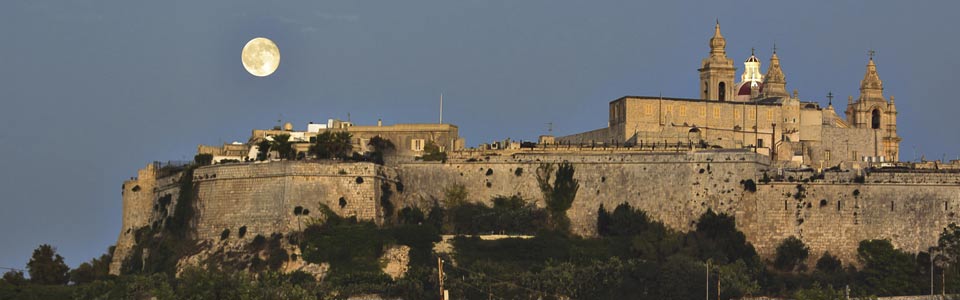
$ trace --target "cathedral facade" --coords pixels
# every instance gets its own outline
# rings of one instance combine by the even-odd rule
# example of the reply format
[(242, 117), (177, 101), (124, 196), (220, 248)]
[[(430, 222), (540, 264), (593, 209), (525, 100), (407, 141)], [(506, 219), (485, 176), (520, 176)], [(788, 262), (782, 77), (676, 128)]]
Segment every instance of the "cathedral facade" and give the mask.
[(893, 96), (886, 100), (883, 94), (883, 86), (871, 55), (862, 81), (858, 98), (849, 97), (844, 119), (837, 114), (831, 99), (825, 108), (815, 101), (803, 101), (797, 91), (787, 92), (787, 81), (775, 49), (765, 73), (761, 73), (761, 62), (753, 53), (744, 61), (744, 68), (738, 83), (733, 60), (726, 55), (726, 42), (717, 23), (713, 37), (709, 40), (710, 51), (699, 69), (699, 99), (690, 99), (655, 96), (625, 96), (609, 102), (609, 127), (557, 138), (557, 142), (574, 144), (595, 143), (648, 147), (676, 145), (704, 148), (745, 149), (768, 155), (775, 161), (793, 165), (825, 167), (849, 163), (896, 162), (899, 158), (899, 145), (901, 138), (897, 135), (896, 118), (897, 114)]

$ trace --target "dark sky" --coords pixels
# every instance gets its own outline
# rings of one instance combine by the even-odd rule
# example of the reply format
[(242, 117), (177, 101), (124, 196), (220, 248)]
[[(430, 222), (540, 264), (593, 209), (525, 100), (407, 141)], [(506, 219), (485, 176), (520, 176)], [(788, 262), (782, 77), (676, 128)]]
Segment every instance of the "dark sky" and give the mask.
[[(868, 50), (873, 48), (886, 95), (897, 98), (902, 159), (956, 157), (960, 148), (960, 134), (950, 122), (960, 110), (957, 95), (959, 38), (956, 20), (959, 1), (772, 1), (644, 3), (637, 1), (77, 1), (7, 0), (0, 4), (0, 100), (0, 267), (22, 268), (37, 245), (48, 242), (58, 248), (72, 267), (101, 253), (115, 241), (120, 229), (122, 181), (153, 160), (191, 160), (197, 145), (246, 140), (252, 129), (274, 126), (280, 118), (303, 130), (307, 122), (348, 117), (360, 124), (436, 121), (438, 94), (444, 93), (445, 120), (458, 125), (469, 146), (504, 138), (533, 140), (553, 121), (556, 135), (604, 127), (608, 102), (623, 95), (655, 95), (697, 98), (697, 67), (708, 52), (708, 40), (718, 17), (738, 71), (754, 46), (766, 69), (772, 45), (776, 43), (790, 91), (797, 88), (802, 99), (825, 103), (828, 90), (837, 95), (835, 102), (845, 106), (847, 96), (855, 96), (866, 66)], [(283, 58), (276, 74), (258, 79), (244, 72), (239, 57), (244, 42), (256, 36), (267, 36), (279, 45)]]

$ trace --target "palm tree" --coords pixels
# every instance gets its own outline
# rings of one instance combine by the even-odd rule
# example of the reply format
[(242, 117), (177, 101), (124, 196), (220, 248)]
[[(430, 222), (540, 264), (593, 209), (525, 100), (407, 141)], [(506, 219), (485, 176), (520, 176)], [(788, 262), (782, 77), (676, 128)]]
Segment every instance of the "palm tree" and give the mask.
[(280, 159), (292, 159), (296, 157), (296, 152), (293, 146), (293, 142), (290, 141), (290, 135), (286, 134), (282, 134), (273, 137), (273, 141), (270, 143), (272, 149), (277, 151)]

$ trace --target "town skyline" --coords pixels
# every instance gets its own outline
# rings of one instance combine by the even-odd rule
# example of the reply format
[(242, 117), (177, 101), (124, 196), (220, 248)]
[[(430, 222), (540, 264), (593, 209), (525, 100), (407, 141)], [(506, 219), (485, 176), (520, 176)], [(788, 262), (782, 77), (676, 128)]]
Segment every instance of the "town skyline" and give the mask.
[[(789, 90), (798, 89), (800, 98), (826, 106), (826, 93), (833, 93), (835, 105), (856, 94), (871, 49), (887, 94), (897, 98), (902, 160), (955, 158), (960, 150), (960, 134), (943, 129), (960, 105), (955, 101), (952, 81), (959, 75), (951, 54), (960, 42), (952, 40), (948, 3), (821, 4), (836, 6), (827, 12), (813, 5), (763, 6), (752, 14), (743, 11), (744, 2), (710, 6), (687, 13), (684, 2), (654, 8), (640, 4), (518, 3), (425, 4), (421, 6), (390, 3), (298, 6), (265, 6), (251, 2), (236, 5), (180, 3), (55, 6), (23, 1), (3, 10), (0, 32), (15, 42), (0, 48), (12, 71), (0, 76), (6, 107), (0, 115), (6, 124), (0, 132), (3, 159), (0, 186), (7, 190), (0, 225), (8, 229), (0, 239), (14, 242), (0, 251), (0, 266), (22, 268), (31, 250), (41, 243), (56, 245), (72, 267), (101, 253), (116, 239), (121, 201), (117, 184), (153, 159), (190, 160), (198, 145), (245, 140), (251, 129), (273, 127), (278, 119), (301, 128), (308, 122), (339, 118), (370, 126), (382, 118), (385, 124), (437, 122), (440, 93), (444, 95), (444, 122), (458, 125), (469, 146), (506, 138), (534, 140), (553, 123), (553, 135), (570, 134), (605, 126), (607, 103), (626, 95), (697, 98), (697, 66), (710, 50), (707, 43), (718, 17), (739, 76), (752, 47), (765, 66), (775, 42)], [(259, 35), (274, 38), (285, 57), (278, 71), (268, 78), (255, 78), (244, 72), (238, 58), (244, 42)], [(783, 20), (788, 11), (798, 18)], [(36, 222), (41, 211), (46, 222)]]

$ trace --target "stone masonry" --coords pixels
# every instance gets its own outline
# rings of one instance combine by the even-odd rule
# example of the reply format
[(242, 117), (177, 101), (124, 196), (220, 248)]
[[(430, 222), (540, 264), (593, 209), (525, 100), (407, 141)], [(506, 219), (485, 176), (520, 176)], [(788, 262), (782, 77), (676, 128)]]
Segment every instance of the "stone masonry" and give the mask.
[[(856, 183), (856, 171), (825, 173), (823, 179), (812, 180), (812, 172), (783, 172), (783, 181), (760, 183), (765, 173), (774, 178), (780, 172), (772, 168), (768, 156), (750, 152), (725, 150), (664, 153), (618, 151), (572, 151), (568, 152), (526, 150), (513, 153), (454, 153), (447, 162), (407, 162), (384, 166), (367, 163), (351, 163), (283, 161), (218, 165), (198, 168), (193, 177), (197, 191), (193, 224), (196, 239), (215, 240), (226, 228), (235, 233), (242, 227), (247, 227), (246, 238), (274, 233), (297, 231), (298, 222), (293, 210), (297, 205), (310, 210), (309, 218), (319, 217), (321, 203), (340, 215), (383, 222), (385, 212), (380, 202), (386, 190), (388, 199), (396, 209), (409, 206), (427, 210), (435, 203), (441, 203), (447, 188), (462, 184), (469, 193), (468, 200), (489, 204), (492, 198), (499, 195), (517, 195), (544, 207), (543, 197), (537, 182), (538, 168), (546, 164), (572, 163), (580, 188), (572, 207), (568, 212), (574, 233), (586, 236), (595, 235), (597, 211), (602, 204), (609, 211), (625, 201), (674, 229), (684, 231), (693, 229), (699, 216), (708, 209), (736, 216), (738, 226), (763, 257), (771, 257), (782, 240), (792, 235), (802, 239), (811, 249), (813, 260), (826, 250), (838, 256), (846, 263), (854, 263), (858, 241), (869, 239), (890, 239), (895, 246), (910, 252), (923, 251), (935, 244), (939, 234), (946, 225), (957, 221), (960, 208), (960, 173), (877, 172), (865, 174), (861, 183)], [(124, 183), (124, 223), (111, 271), (116, 272), (133, 244), (131, 232), (157, 220), (152, 208), (159, 197), (176, 193), (174, 179), (150, 177), (150, 166), (136, 179)], [(745, 191), (743, 179), (757, 182), (757, 192)], [(140, 185), (140, 192), (131, 192), (135, 185)]]

